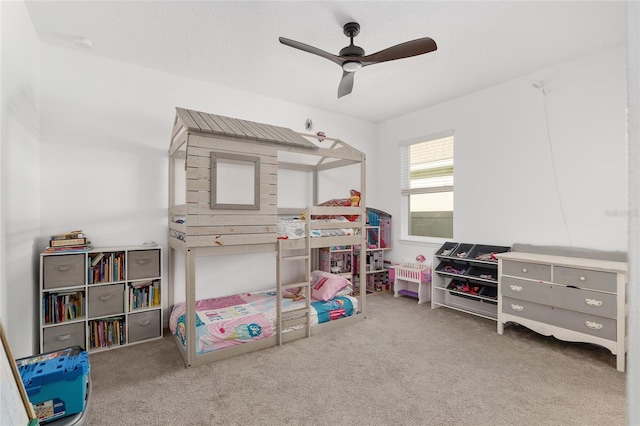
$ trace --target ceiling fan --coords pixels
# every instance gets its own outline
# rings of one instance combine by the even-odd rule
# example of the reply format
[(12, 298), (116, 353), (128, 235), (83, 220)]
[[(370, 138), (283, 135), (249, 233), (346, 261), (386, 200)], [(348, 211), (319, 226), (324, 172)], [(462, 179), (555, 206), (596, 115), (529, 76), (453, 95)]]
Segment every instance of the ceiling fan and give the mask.
[(348, 22), (343, 27), (343, 31), (346, 36), (350, 38), (350, 45), (340, 50), (339, 55), (335, 55), (309, 45), (282, 37), (278, 37), (282, 44), (323, 57), (341, 66), (343, 70), (343, 75), (338, 88), (338, 99), (351, 93), (353, 87), (355, 71), (363, 67), (388, 61), (406, 58), (431, 52), (436, 50), (437, 46), (434, 40), (428, 37), (418, 39), (399, 44), (370, 55), (365, 55), (364, 51), (361, 47), (354, 45), (353, 41), (354, 37), (358, 35), (360, 30), (360, 25), (355, 22)]

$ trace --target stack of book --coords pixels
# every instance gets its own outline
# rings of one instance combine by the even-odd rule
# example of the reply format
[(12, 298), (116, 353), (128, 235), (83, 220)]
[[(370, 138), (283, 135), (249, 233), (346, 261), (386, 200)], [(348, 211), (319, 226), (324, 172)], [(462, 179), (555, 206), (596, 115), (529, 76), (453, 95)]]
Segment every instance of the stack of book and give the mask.
[(57, 252), (86, 251), (92, 249), (91, 242), (86, 237), (82, 230), (76, 230), (68, 233), (51, 235), (50, 238), (49, 247), (44, 250), (48, 253)]

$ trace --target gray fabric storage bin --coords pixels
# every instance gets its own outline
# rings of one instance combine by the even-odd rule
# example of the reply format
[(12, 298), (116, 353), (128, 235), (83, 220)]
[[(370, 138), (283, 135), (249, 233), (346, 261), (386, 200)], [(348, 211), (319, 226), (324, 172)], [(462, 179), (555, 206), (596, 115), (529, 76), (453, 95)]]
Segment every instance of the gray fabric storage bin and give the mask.
[(74, 346), (80, 346), (84, 349), (86, 345), (85, 332), (85, 323), (83, 322), (74, 323), (52, 327), (43, 328), (43, 344), (44, 352), (50, 352)]
[(156, 310), (130, 314), (128, 318), (128, 342), (131, 343), (152, 338), (161, 336), (160, 311), (157, 310)]
[(127, 267), (127, 278), (130, 280), (160, 277), (160, 250), (135, 250), (128, 252)]
[(50, 256), (45, 257), (43, 261), (43, 289), (49, 289), (77, 286), (83, 286), (85, 281), (85, 254), (70, 254)]
[(94, 287), (90, 287), (88, 290), (88, 313), (91, 318), (97, 318), (106, 316), (124, 314), (124, 284), (114, 284), (112, 285), (105, 285)]

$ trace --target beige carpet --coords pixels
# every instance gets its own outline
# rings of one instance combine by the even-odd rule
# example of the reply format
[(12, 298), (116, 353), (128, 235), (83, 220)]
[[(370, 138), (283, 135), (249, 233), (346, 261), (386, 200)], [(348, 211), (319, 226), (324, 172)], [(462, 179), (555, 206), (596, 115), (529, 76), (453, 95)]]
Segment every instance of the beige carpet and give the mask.
[(93, 425), (500, 425), (625, 425), (625, 375), (615, 370), (615, 358), (608, 350), (592, 345), (563, 342), (538, 335), (520, 326), (509, 326), (502, 337), (496, 333), (496, 322), (444, 308), (434, 310), (409, 298), (396, 298), (386, 294), (368, 297), (368, 319), (343, 328), (324, 332), (277, 347), (188, 369), (166, 329), (164, 339), (90, 355), (93, 390), (86, 424)]

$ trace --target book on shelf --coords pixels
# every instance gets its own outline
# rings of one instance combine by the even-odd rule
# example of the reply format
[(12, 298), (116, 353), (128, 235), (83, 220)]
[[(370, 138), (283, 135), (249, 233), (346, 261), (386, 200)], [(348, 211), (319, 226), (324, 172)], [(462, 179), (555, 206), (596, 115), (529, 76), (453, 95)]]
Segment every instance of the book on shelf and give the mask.
[(93, 258), (91, 262), (91, 266), (96, 266), (99, 262), (104, 256), (104, 252), (100, 252)]
[(153, 284), (155, 282), (151, 280), (147, 280), (149, 281), (133, 282), (130, 284), (132, 288), (140, 288), (149, 286)]
[(85, 238), (84, 234), (82, 230), (77, 230), (67, 233), (50, 235), (50, 240), (54, 241), (61, 240), (68, 240), (72, 239)]
[(45, 253), (71, 252), (85, 252), (92, 249), (91, 243), (86, 243), (88, 244), (80, 245), (67, 246), (57, 247), (49, 247), (44, 250)]
[(129, 306), (131, 310), (156, 306), (160, 305), (160, 280), (153, 280), (151, 281), (145, 281), (133, 283), (129, 283)]
[(50, 247), (62, 247), (71, 246), (86, 245), (87, 241), (86, 238), (75, 238), (73, 239), (63, 239), (53, 240), (55, 239), (50, 240)]

